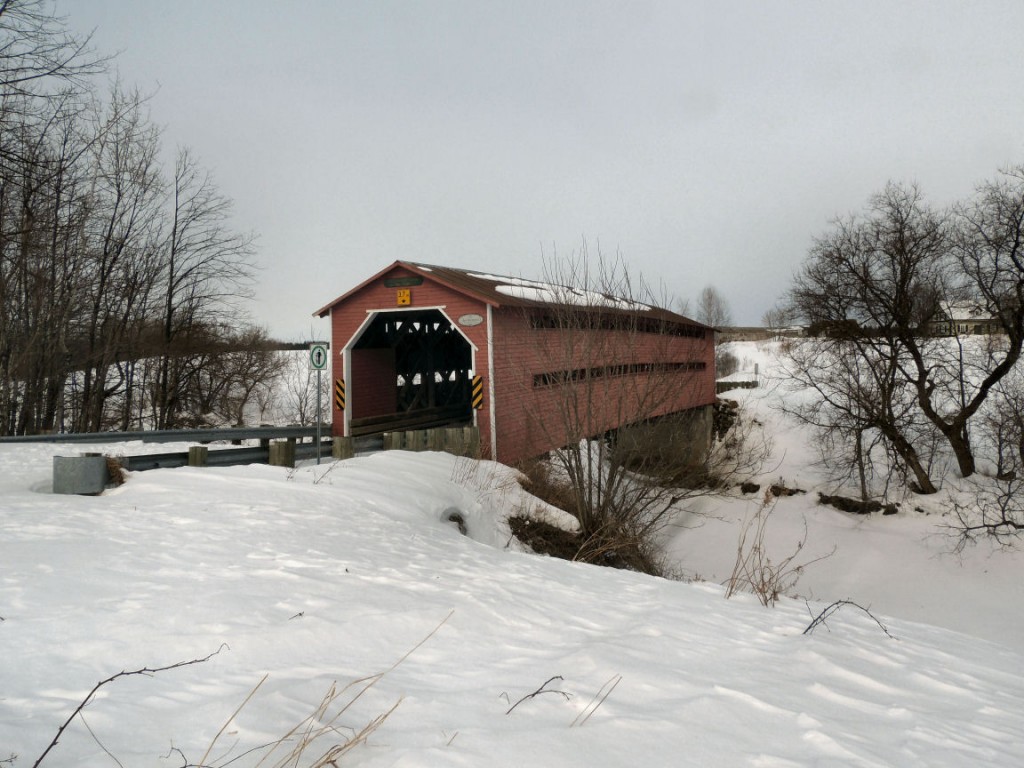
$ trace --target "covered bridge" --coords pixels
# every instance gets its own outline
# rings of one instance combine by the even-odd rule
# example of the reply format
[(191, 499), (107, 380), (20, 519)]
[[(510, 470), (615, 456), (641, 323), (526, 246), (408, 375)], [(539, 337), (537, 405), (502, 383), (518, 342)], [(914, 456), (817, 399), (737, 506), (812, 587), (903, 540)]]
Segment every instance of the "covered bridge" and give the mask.
[(483, 455), (510, 465), (586, 437), (600, 436), (628, 425), (652, 423), (672, 414), (698, 415), (702, 433), (710, 434), (710, 409), (715, 400), (714, 330), (668, 310), (603, 294), (546, 283), (402, 261), (397, 261), (315, 312), (318, 317), (330, 316), (333, 376), (341, 396), (333, 398), (333, 434), (356, 435), (469, 422), (479, 427)]

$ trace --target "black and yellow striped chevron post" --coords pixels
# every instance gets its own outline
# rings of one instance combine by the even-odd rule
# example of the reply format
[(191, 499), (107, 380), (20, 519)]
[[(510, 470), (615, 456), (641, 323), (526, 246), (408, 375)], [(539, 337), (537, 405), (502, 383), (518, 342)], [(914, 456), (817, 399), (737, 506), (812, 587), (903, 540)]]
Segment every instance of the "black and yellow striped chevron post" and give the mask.
[(483, 406), (483, 380), (482, 376), (474, 376), (472, 380), (472, 396), (471, 400), (473, 410), (481, 410)]
[(344, 411), (346, 406), (346, 391), (344, 379), (340, 378), (335, 380), (334, 397), (334, 401), (335, 407), (339, 410)]

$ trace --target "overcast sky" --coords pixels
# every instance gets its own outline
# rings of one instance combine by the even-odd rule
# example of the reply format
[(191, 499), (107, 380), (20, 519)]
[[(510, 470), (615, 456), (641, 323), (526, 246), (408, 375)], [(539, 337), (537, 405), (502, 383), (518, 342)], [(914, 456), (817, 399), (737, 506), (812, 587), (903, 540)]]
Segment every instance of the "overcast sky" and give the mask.
[(834, 217), (856, 211), (889, 180), (918, 182), (936, 205), (961, 197), (1006, 164), (1024, 162), (1024, 1), (852, 2), (757, 0), (701, 2), (456, 2), (193, 0), (55, 0), (76, 32), (95, 30), (95, 47), (114, 53), (122, 81), (153, 93), (151, 109), (169, 147), (190, 146), (235, 204), (235, 226), (259, 234), (259, 284), (253, 316), (276, 335), (293, 341), (328, 332), (310, 313), (398, 258), (538, 278), (545, 259), (578, 251), (585, 239), (591, 252), (620, 253), (631, 269), (680, 298), (693, 300), (704, 285), (714, 284), (729, 302), (737, 324), (755, 324), (784, 291), (812, 241)]

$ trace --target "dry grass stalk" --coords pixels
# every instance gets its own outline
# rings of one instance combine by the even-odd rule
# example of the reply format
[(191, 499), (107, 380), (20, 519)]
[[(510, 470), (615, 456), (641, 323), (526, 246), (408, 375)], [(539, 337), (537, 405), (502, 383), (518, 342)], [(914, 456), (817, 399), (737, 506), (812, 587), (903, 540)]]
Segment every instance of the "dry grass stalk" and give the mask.
[(577, 716), (570, 725), (570, 727), (583, 726), (604, 702), (623, 678), (620, 674), (617, 674), (605, 682), (591, 701)]
[[(386, 721), (402, 702), (401, 697), (389, 708), (373, 718), (358, 731), (354, 732), (338, 723), (369, 690), (405, 661), (439, 631), (452, 615), (451, 611), (438, 625), (385, 671), (352, 681), (339, 690), (335, 681), (329, 688), (314, 711), (277, 740), (263, 748), (268, 750), (256, 764), (256, 768), (263, 766), (270, 768), (297, 768), (301, 765), (316, 768), (336, 767), (340, 758), (363, 742)], [(264, 676), (218, 731), (199, 764), (208, 765), (206, 760), (229, 725), (253, 697), (268, 677)], [(319, 749), (326, 739), (331, 743), (322, 753), (307, 762), (301, 762), (313, 748)], [(353, 691), (354, 695), (346, 700), (345, 695)]]

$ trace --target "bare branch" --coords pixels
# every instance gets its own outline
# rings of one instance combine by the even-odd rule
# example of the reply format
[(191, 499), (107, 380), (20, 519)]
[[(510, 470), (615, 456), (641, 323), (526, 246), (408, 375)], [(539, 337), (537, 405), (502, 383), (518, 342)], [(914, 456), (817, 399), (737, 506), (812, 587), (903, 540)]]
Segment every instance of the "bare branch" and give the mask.
[(91, 701), (100, 688), (122, 677), (142, 675), (149, 676), (159, 673), (207, 662), (215, 656), (219, 655), (226, 645), (222, 645), (218, 650), (204, 657), (174, 663), (166, 666), (153, 668), (145, 667), (131, 671), (122, 671), (98, 682), (78, 705), (71, 714), (58, 729), (56, 734), (46, 748), (33, 764), (33, 768), (37, 768), (56, 745), (66, 729)]
[(545, 687), (556, 680), (562, 681), (565, 679), (560, 675), (556, 675), (547, 680), (534, 691), (524, 696), (518, 700), (507, 710), (505, 714), (509, 714), (522, 703), (535, 697), (542, 694), (549, 693), (557, 694), (562, 696), (567, 700), (571, 699), (571, 694), (561, 690), (551, 689)]

